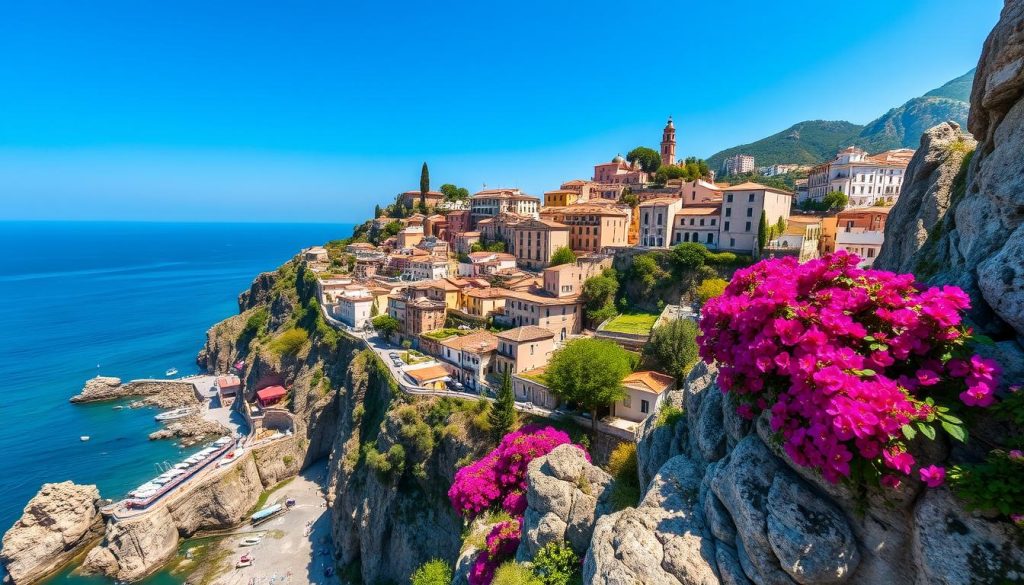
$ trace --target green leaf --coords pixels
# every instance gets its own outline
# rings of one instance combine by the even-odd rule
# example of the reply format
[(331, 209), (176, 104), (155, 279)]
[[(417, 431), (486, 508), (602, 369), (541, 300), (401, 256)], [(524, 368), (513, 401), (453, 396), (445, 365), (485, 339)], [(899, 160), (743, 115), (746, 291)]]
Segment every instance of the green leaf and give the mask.
[(940, 410), (939, 418), (950, 423), (954, 424), (959, 425), (963, 423), (963, 421), (957, 417), (953, 415), (944, 413), (949, 409)]
[(901, 429), (904, 436), (909, 440), (915, 439), (917, 432), (910, 424), (904, 424)]
[(935, 440), (936, 434), (934, 427), (928, 424), (921, 423), (917, 423), (918, 428), (924, 436), (931, 440)]
[(982, 345), (994, 345), (995, 343), (993, 339), (988, 336), (980, 334), (977, 334), (972, 337), (974, 343)]
[(953, 438), (965, 444), (967, 438), (967, 434), (963, 427), (945, 421), (941, 421), (941, 425), (944, 431)]

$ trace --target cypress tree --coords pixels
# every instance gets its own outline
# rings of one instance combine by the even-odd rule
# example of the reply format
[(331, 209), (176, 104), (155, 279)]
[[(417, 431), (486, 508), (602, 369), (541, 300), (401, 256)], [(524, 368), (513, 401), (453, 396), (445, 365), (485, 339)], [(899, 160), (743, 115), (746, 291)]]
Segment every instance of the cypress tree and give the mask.
[(758, 233), (758, 252), (763, 251), (767, 243), (767, 235), (768, 229), (765, 212), (762, 210), (760, 217)]
[(492, 433), (496, 440), (499, 440), (514, 428), (517, 416), (514, 407), (514, 398), (509, 371), (507, 370), (503, 374), (502, 384), (497, 394), (497, 399), (493, 404), (489, 414), (489, 420), (492, 429)]
[(426, 208), (426, 195), (429, 190), (429, 170), (426, 162), (424, 162), (421, 169), (420, 186), (420, 194), (421, 192), (420, 202), (421, 208)]

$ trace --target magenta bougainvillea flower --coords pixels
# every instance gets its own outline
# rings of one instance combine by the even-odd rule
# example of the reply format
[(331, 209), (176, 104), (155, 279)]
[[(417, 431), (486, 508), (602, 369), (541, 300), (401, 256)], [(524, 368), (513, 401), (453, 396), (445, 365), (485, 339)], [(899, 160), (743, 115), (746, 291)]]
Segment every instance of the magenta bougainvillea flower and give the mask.
[[(868, 461), (884, 486), (898, 487), (902, 476), (909, 476), (917, 462), (906, 444), (919, 430), (932, 438), (937, 427), (959, 436), (959, 422), (940, 401), (950, 398), (972, 408), (992, 405), (1000, 371), (995, 361), (970, 353), (971, 330), (963, 325), (963, 312), (970, 307), (969, 297), (957, 287), (918, 288), (912, 275), (856, 268), (860, 258), (842, 251), (801, 265), (793, 258), (765, 260), (738, 272), (720, 297), (710, 300), (702, 310), (699, 341), (702, 359), (720, 363), (719, 387), (738, 396), (737, 414), (751, 420), (768, 410), (771, 428), (780, 436), (784, 449), (796, 464), (816, 469), (831, 483), (852, 477), (852, 467)], [(938, 468), (919, 469), (922, 481), (941, 484)]]
[(527, 466), (532, 460), (545, 455), (559, 445), (572, 443), (565, 432), (549, 427), (526, 426), (503, 437), (498, 446), (484, 457), (457, 471), (448, 495), (453, 506), (461, 515), (470, 519), (489, 509), (500, 507), (513, 516), (521, 515), (525, 508), (526, 476)]

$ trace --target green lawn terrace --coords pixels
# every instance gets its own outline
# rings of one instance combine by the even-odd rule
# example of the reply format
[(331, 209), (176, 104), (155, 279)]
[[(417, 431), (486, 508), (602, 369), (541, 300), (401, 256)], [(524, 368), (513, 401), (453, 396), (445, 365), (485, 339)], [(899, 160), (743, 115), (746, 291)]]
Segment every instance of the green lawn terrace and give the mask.
[(617, 333), (640, 336), (648, 336), (659, 318), (659, 314), (655, 314), (638, 312), (631, 312), (618, 315), (603, 324), (598, 330)]
[(442, 341), (457, 336), (463, 336), (479, 330), (469, 329), (445, 328), (435, 330), (423, 333), (421, 334), (424, 336), (437, 341)]

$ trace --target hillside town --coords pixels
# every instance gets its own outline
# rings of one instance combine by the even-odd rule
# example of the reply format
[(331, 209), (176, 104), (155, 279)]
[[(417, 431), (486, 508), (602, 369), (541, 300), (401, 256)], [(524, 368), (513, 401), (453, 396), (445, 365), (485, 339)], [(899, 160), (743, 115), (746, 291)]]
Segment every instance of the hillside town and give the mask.
[[(655, 329), (677, 319), (696, 319), (703, 280), (725, 281), (705, 274), (675, 296), (646, 307), (621, 306), (610, 311), (593, 310), (585, 288), (591, 279), (614, 276), (616, 258), (690, 248), (722, 258), (735, 269), (763, 257), (795, 256), (802, 262), (843, 249), (858, 256), (869, 267), (882, 246), (886, 218), (899, 193), (913, 150), (903, 149), (871, 154), (852, 146), (837, 153), (834, 160), (811, 168), (794, 164), (755, 168), (753, 157), (738, 155), (727, 160), (720, 182), (698, 159), (677, 160), (676, 128), (670, 116), (663, 130), (659, 150), (641, 148), (594, 165), (590, 179), (571, 179), (537, 197), (513, 188), (489, 188), (472, 194), (449, 183), (431, 191), (428, 166), (423, 164), (420, 189), (399, 193), (387, 207), (378, 206), (373, 219), (357, 227), (353, 237), (304, 250), (301, 257), (317, 276), (319, 301), (329, 321), (356, 334), (376, 333), (396, 349), (383, 355), (408, 383), (420, 388), (466, 392), (494, 396), (507, 373), (517, 401), (552, 410), (564, 405), (545, 383), (545, 369), (555, 352), (576, 338), (608, 339), (631, 352), (642, 352)], [(627, 394), (597, 414), (612, 428), (632, 430), (658, 410), (665, 393), (677, 384), (670, 372), (641, 369), (622, 381)], [(791, 190), (746, 179), (802, 174)]]

